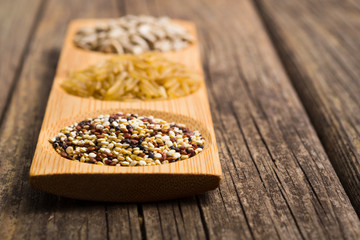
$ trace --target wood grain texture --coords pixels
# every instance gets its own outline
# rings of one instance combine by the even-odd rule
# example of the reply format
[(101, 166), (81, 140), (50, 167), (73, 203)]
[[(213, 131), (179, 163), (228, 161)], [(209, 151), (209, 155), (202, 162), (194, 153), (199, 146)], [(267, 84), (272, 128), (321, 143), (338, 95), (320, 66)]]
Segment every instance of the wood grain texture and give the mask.
[[(0, 221), (4, 227), (0, 228), (0, 239), (103, 239), (107, 234), (106, 221), (106, 205), (102, 204), (76, 201), (45, 194), (30, 188), (28, 177), (29, 170), (45, 109), (57, 62), (68, 24), (75, 17), (100, 17), (119, 16), (114, 2), (92, 1), (91, 5), (84, 7), (84, 3), (79, 1), (55, 1), (46, 1), (42, 9), (38, 14), (39, 20), (29, 41), (29, 49), (24, 60), (24, 64), (13, 94), (9, 103), (5, 117), (0, 130), (0, 183)], [(130, 214), (137, 214), (137, 208), (124, 206)], [(127, 215), (122, 215), (116, 221), (127, 221)], [(125, 229), (120, 233), (125, 236), (131, 233), (129, 229)], [(17, 4), (16, 8), (20, 8)]]
[[(85, 68), (98, 63), (115, 55), (87, 51), (76, 47), (73, 43), (73, 39), (78, 29), (85, 26), (94, 26), (103, 20), (95, 19), (74, 20), (70, 25), (61, 55), (38, 141), (30, 171), (30, 184), (40, 190), (62, 196), (85, 200), (129, 202), (140, 202), (166, 200), (198, 194), (217, 188), (220, 183), (222, 173), (209, 106), (206, 93), (206, 89), (202, 74), (202, 67), (195, 26), (191, 22), (175, 21), (173, 23), (185, 28), (196, 40), (189, 46), (183, 50), (160, 54), (172, 61), (182, 63), (201, 77), (201, 83), (199, 89), (194, 93), (184, 97), (174, 99), (146, 101), (104, 101), (91, 98), (83, 98), (68, 94), (60, 85), (68, 76), (69, 72)], [(199, 154), (187, 160), (155, 166), (124, 167), (102, 166), (71, 161), (60, 156), (49, 142), (50, 138), (54, 136), (64, 127), (91, 117), (96, 117), (101, 114), (109, 114), (119, 112), (134, 113), (144, 116), (152, 116), (163, 119), (169, 122), (176, 122), (184, 124), (193, 130), (199, 130), (205, 140), (204, 150)]]
[(42, 11), (43, 1), (39, 0), (32, 1), (10, 0), (4, 0), (0, 2), (0, 21), (1, 25), (0, 44), (0, 77), (1, 81), (0, 96), (0, 123), (2, 122), (16, 84), (19, 78), (19, 73), (23, 66), (24, 60), (28, 52), (28, 47), (29, 41), (32, 37), (33, 32), (36, 28), (39, 20), (37, 14)]
[(360, 48), (360, 1), (272, 1), (257, 0), (259, 9), (279, 51), (289, 75), (306, 109), (335, 170), (339, 177), (356, 211), (360, 216), (360, 83), (359, 54)]
[[(290, 84), (250, 1), (190, 1), (174, 2), (152, 1), (145, 4), (141, 1), (127, 1), (125, 5), (127, 12), (135, 14), (150, 13), (157, 16), (166, 15), (184, 19), (191, 18), (197, 25), (201, 39), (205, 72), (215, 128), (224, 174), (223, 184), (216, 193), (197, 197), (199, 210), (207, 237), (228, 239), (269, 238), (298, 239), (357, 238), (359, 222), (347, 198), (307, 117)], [(164, 209), (148, 212), (143, 208), (145, 224), (163, 213)], [(170, 229), (172, 224), (161, 221), (161, 230)], [(162, 238), (161, 231), (153, 239)], [(337, 209), (339, 199), (343, 203)], [(344, 210), (350, 214), (344, 214)]]
[[(359, 222), (300, 103), (285, 74), (252, 4), (248, 0), (238, 1), (119, 1), (115, 4), (107, 1), (62, 1), (48, 0), (40, 17), (38, 29), (30, 43), (30, 55), (25, 59), (24, 66), (0, 131), (0, 221), (0, 239), (164, 239), (169, 237), (178, 239), (359, 239)], [(188, 198), (155, 203), (135, 204), (100, 203), (71, 200), (32, 190), (29, 185), (28, 174), (54, 74), (57, 59), (69, 20), (73, 18), (98, 17), (113, 17), (128, 13), (136, 14), (167, 15), (180, 19), (195, 21), (199, 34), (208, 93), (224, 175), (223, 183), (219, 189), (213, 192)]]

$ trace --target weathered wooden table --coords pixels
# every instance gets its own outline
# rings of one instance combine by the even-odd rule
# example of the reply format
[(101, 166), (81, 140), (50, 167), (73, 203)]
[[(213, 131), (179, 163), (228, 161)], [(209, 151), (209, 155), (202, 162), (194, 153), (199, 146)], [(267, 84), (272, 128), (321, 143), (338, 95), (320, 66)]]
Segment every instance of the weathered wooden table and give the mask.
[[(0, 239), (207, 239), (360, 239), (360, 221), (356, 213), (360, 214), (360, 49), (360, 1), (320, 0), (280, 0), (184, 1), (114, 1), (1, 0), (0, 5), (0, 77), (1, 81), (0, 94)], [(224, 175), (221, 187), (215, 191), (184, 199), (143, 204), (123, 204), (77, 201), (43, 193), (29, 188), (28, 174), (55, 69), (68, 23), (75, 18), (118, 17), (126, 14), (148, 14), (156, 16), (166, 15), (176, 18), (194, 21), (197, 25), (202, 46), (202, 56), (217, 139)]]

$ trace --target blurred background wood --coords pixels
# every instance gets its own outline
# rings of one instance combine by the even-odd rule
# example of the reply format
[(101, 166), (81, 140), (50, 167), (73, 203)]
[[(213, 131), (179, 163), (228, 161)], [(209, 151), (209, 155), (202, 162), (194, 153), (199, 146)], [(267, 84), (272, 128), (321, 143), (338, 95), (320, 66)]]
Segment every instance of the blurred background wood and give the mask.
[(42, 11), (42, 5), (40, 0), (36, 0), (31, 2), (28, 1), (24, 2), (20, 0), (15, 0), (13, 1), (7, 0), (0, 2), (0, 19), (1, 27), (0, 42), (1, 50), (0, 61), (1, 59), (0, 71), (1, 87), (0, 94), (0, 123), (2, 122), (13, 92), (19, 78), (19, 74), (24, 62), (24, 59), (28, 52), (30, 40), (33, 38), (33, 31), (39, 22), (38, 13)]
[[(26, 18), (30, 22), (17, 27), (32, 26), (23, 49), (18, 50), (22, 60), (15, 61), (18, 78), (13, 84), (12, 91), (0, 88), (1, 94), (8, 94), (4, 117), (0, 127), (0, 219), (0, 239), (168, 239), (356, 239), (360, 237), (360, 222), (338, 178), (282, 65), (252, 1), (189, 0), (183, 1), (69, 1), (44, 0), (33, 6), (34, 10), (28, 12)], [(119, 204), (78, 201), (50, 195), (31, 189), (27, 178), (57, 61), (68, 23), (74, 18), (118, 17), (126, 14), (149, 14), (157, 16), (166, 15), (175, 18), (194, 21), (197, 25), (202, 46), (202, 57), (207, 83), (209, 97), (224, 175), (223, 183), (219, 189), (205, 194), (177, 200), (143, 204)], [(11, 50), (4, 45), (0, 45), (1, 51), (11, 55)], [(12, 11), (1, 10), (6, 15)], [(13, 5), (3, 3), (10, 9)], [(1, 68), (2, 74), (8, 69)]]
[(275, 45), (278, 50), (283, 63), (294, 86), (315, 128), (332, 164), (340, 179), (356, 211), (360, 216), (360, 70), (359, 66), (360, 60), (360, 1), (329, 1), (323, 0), (315, 1), (257, 0), (257, 5)]

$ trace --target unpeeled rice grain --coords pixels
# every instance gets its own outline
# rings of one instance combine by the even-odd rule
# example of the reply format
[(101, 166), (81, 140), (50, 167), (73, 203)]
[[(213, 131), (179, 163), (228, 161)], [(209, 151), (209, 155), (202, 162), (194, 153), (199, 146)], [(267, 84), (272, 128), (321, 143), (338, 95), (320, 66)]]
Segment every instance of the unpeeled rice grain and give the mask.
[(182, 124), (174, 123), (169, 123), (161, 119), (155, 118), (151, 116), (147, 117), (134, 114), (128, 114), (118, 113), (109, 115), (101, 115), (93, 119), (88, 119), (64, 128), (54, 137), (49, 140), (53, 147), (62, 157), (76, 161), (101, 165), (120, 166), (146, 166), (159, 165), (187, 159), (203, 151), (205, 141), (201, 134), (197, 131), (192, 131)]
[(176, 98), (190, 94), (197, 90), (200, 84), (200, 80), (199, 76), (180, 63), (170, 61), (156, 53), (145, 53), (140, 55), (123, 55), (115, 57), (83, 70), (73, 72), (68, 79), (63, 82), (62, 86), (68, 93), (83, 97), (92, 97), (103, 100), (117, 100), (121, 101), (138, 99), (142, 100)]

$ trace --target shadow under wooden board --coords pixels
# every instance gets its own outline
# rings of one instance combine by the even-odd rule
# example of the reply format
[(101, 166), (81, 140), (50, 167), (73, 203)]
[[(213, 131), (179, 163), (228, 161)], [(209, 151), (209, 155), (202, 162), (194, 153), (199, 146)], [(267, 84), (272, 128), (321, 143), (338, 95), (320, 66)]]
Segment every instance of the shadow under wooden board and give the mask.
[[(199, 48), (194, 24), (182, 21), (173, 21), (186, 29), (195, 37), (195, 41), (188, 47), (180, 51), (161, 53), (170, 60), (181, 63), (202, 76), (201, 88), (189, 96), (168, 100), (140, 101), (127, 102), (98, 100), (91, 98), (83, 98), (67, 94), (59, 85), (67, 78), (69, 71), (82, 69), (115, 55), (83, 50), (73, 45), (73, 37), (79, 27), (84, 26), (91, 26), (105, 19), (83, 19), (74, 21), (70, 24), (61, 55), (38, 141), (30, 171), (30, 182), (31, 186), (40, 190), (62, 196), (85, 200), (134, 202), (153, 201), (183, 197), (212, 190), (219, 186), (222, 173), (215, 137), (202, 69)], [(182, 123), (195, 130), (199, 130), (206, 141), (203, 152), (189, 159), (172, 163), (154, 166), (123, 167), (94, 165), (70, 160), (61, 157), (53, 148), (48, 140), (59, 132), (62, 128), (90, 117), (96, 117), (101, 114), (108, 114), (117, 112), (134, 113), (141, 115), (150, 115), (172, 122)]]

